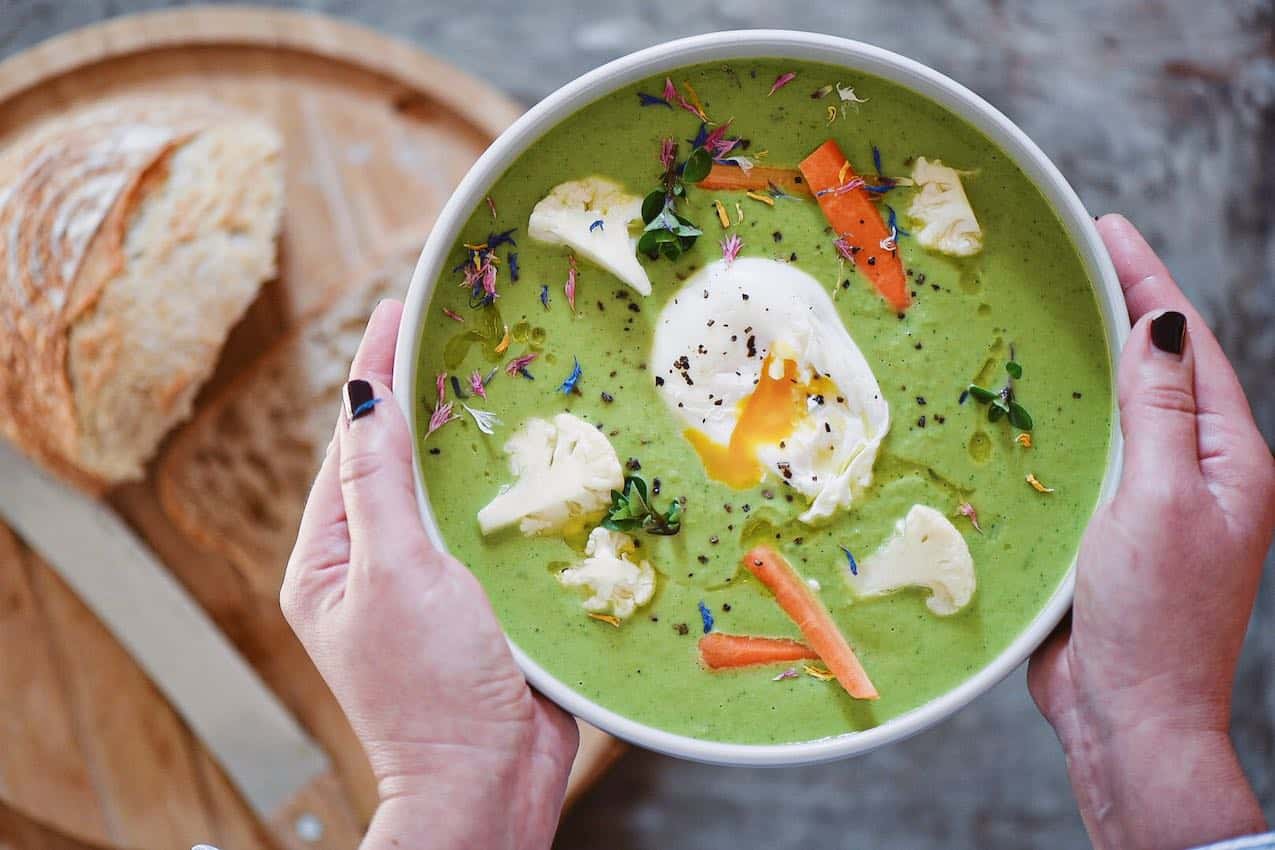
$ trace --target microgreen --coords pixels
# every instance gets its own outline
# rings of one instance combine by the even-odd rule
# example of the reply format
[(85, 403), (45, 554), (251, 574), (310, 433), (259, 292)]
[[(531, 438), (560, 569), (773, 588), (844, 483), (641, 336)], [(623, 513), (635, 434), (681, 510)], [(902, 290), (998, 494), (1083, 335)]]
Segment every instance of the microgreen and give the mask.
[(681, 526), (682, 502), (674, 499), (665, 512), (658, 511), (649, 499), (646, 482), (638, 475), (625, 476), (623, 491), (611, 490), (612, 503), (602, 523), (603, 527), (617, 531), (642, 530), (652, 534), (667, 536), (678, 534)]
[[(661, 143), (659, 159), (664, 169), (661, 179), (661, 187), (647, 194), (642, 203), (643, 233), (637, 245), (638, 251), (655, 260), (661, 256), (673, 262), (691, 248), (702, 231), (677, 211), (678, 203), (686, 194), (686, 185), (704, 179), (710, 172), (713, 162), (712, 155), (706, 147), (696, 145), (685, 162), (678, 164), (678, 145), (672, 138), (664, 138)], [(701, 136), (706, 143), (709, 137), (701, 127)]]
[(1005, 418), (1015, 428), (1025, 432), (1031, 431), (1034, 426), (1033, 419), (1023, 405), (1016, 400), (1014, 381), (1022, 378), (1023, 372), (1022, 366), (1014, 358), (1011, 346), (1011, 358), (1005, 365), (1008, 381), (998, 390), (991, 390), (971, 383), (967, 389), (970, 396), (980, 403), (988, 405), (988, 420), (993, 423)]

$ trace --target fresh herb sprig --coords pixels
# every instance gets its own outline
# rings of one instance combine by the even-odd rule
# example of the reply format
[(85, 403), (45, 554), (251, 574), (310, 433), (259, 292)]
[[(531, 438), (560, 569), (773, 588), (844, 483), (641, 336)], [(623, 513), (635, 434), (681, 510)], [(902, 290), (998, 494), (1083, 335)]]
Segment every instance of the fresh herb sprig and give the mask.
[(661, 159), (665, 169), (661, 179), (661, 187), (649, 193), (641, 204), (644, 231), (637, 245), (638, 250), (652, 259), (665, 258), (673, 262), (691, 248), (702, 231), (677, 211), (679, 201), (686, 197), (686, 185), (704, 179), (712, 168), (712, 155), (705, 147), (695, 147), (685, 162), (679, 165), (677, 157), (678, 146), (670, 139), (663, 143)]
[(1019, 363), (1012, 359), (1004, 365), (1008, 376), (1004, 386), (995, 391), (971, 383), (968, 388), (969, 395), (980, 403), (988, 405), (988, 421), (995, 422), (1007, 417), (1010, 424), (1020, 430), (1030, 432), (1033, 428), (1033, 419), (1024, 407), (1015, 398), (1014, 381), (1022, 378), (1023, 370)]
[(603, 527), (617, 531), (642, 530), (655, 535), (668, 536), (675, 535), (680, 531), (683, 508), (681, 500), (675, 498), (665, 512), (658, 511), (650, 500), (646, 483), (640, 476), (630, 475), (625, 477), (623, 491), (611, 490), (612, 503), (602, 523)]

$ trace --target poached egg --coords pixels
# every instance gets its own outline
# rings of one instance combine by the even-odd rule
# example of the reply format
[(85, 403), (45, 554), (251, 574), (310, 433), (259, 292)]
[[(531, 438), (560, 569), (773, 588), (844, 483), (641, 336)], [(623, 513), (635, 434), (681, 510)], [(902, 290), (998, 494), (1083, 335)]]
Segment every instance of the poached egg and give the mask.
[(889, 427), (889, 408), (867, 361), (841, 321), (830, 297), (817, 280), (794, 266), (762, 257), (714, 262), (692, 276), (668, 302), (658, 318), (648, 368), (655, 377), (657, 392), (685, 427), (684, 436), (696, 450), (709, 477), (743, 490), (770, 479), (791, 487), (810, 502), (800, 519), (812, 525), (847, 507), (868, 487), (879, 446)]

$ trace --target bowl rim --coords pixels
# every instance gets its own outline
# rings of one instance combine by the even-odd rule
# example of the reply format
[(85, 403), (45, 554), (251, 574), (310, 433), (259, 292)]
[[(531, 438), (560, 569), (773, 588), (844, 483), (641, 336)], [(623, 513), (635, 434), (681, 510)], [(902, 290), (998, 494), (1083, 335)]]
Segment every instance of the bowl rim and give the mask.
[[(570, 114), (628, 84), (659, 73), (707, 61), (766, 57), (821, 62), (845, 67), (850, 74), (867, 73), (898, 83), (946, 107), (988, 136), (1024, 171), (1051, 204), (1073, 241), (1093, 285), (1101, 313), (1113, 389), (1116, 363), (1129, 331), (1128, 317), (1117, 275), (1091, 217), (1068, 182), (1035, 143), (1005, 115), (963, 85), (914, 60), (867, 43), (817, 33), (783, 30), (735, 30), (696, 35), (660, 44), (617, 58), (579, 77), (548, 95), (505, 130), (471, 167), (439, 215), (424, 246), (410, 284), (398, 335), (393, 379), (397, 397), (413, 435), (417, 434), (415, 394), (421, 326), (438, 276), (455, 239), (473, 209), (516, 157)], [(861, 754), (917, 734), (945, 720), (1008, 676), (1046, 639), (1070, 607), (1074, 591), (1075, 559), (1049, 599), (1019, 635), (985, 666), (952, 689), (873, 728), (804, 742), (759, 745), (706, 740), (668, 732), (625, 717), (590, 700), (546, 671), (509, 639), (510, 650), (530, 684), (568, 712), (625, 741), (671, 756), (719, 765), (784, 766), (823, 762)], [(1095, 510), (1113, 496), (1122, 468), (1123, 446), (1113, 391), (1108, 459)], [(413, 462), (417, 503), (427, 532), (437, 547), (447, 550), (429, 505), (421, 467), (421, 442), (413, 438)]]

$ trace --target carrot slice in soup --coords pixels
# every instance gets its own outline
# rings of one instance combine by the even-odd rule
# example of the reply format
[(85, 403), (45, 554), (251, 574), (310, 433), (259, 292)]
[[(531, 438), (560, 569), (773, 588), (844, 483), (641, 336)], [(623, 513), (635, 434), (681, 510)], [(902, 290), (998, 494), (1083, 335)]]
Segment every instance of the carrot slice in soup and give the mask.
[(795, 623), (812, 649), (817, 653), (847, 692), (856, 699), (874, 700), (879, 696), (862, 665), (826, 609), (798, 574), (778, 553), (765, 546), (758, 546), (744, 556), (744, 564), (774, 595), (779, 605)]
[(695, 185), (706, 190), (733, 191), (766, 191), (771, 184), (790, 194), (810, 196), (811, 191), (800, 171), (793, 169), (755, 166), (746, 171), (736, 166), (713, 163), (708, 176)]
[(785, 662), (815, 659), (819, 657), (808, 645), (786, 638), (781, 638), (734, 635), (712, 632), (699, 639), (699, 651), (703, 665), (712, 670), (746, 667)]
[(890, 231), (866, 189), (862, 187), (847, 189), (843, 188), (856, 179), (856, 174), (835, 141), (828, 140), (800, 163), (800, 170), (835, 233), (848, 244), (853, 262), (894, 309), (901, 312), (909, 306), (910, 300), (905, 272), (898, 252), (882, 245), (890, 235)]

